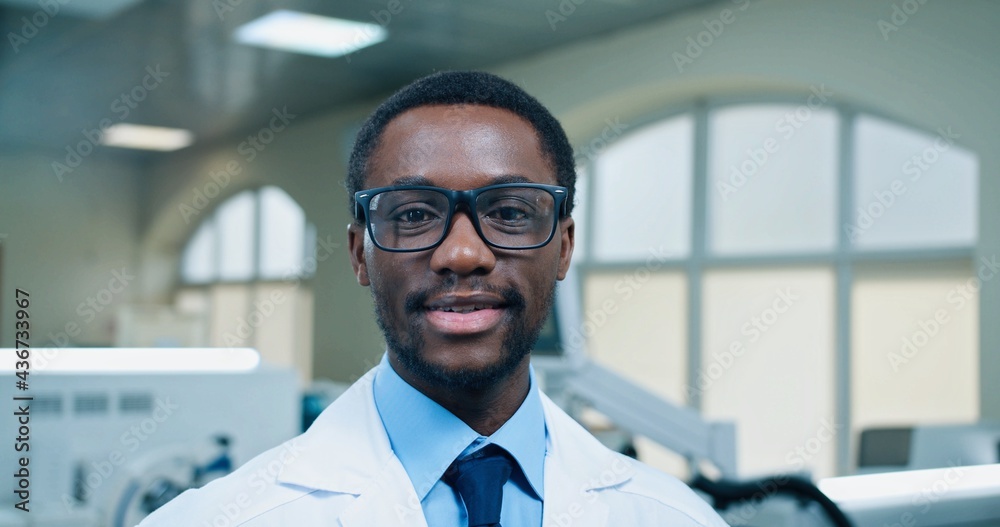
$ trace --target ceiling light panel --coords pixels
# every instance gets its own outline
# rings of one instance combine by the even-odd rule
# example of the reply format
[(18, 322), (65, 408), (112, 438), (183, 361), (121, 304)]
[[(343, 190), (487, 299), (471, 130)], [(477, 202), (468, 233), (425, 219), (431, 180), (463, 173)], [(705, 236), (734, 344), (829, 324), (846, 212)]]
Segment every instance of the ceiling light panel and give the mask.
[(277, 10), (237, 28), (234, 34), (235, 40), (241, 43), (255, 46), (324, 57), (335, 57), (342, 56), (383, 41), (387, 36), (386, 30), (378, 24), (358, 22), (286, 10)]

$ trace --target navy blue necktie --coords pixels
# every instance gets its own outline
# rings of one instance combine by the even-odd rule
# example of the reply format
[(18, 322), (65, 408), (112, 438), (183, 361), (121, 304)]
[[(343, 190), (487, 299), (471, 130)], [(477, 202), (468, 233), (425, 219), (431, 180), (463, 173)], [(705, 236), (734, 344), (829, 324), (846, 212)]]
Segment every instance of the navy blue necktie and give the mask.
[(454, 461), (441, 478), (459, 492), (464, 502), (468, 513), (469, 527), (500, 527), (501, 508), (503, 493), (503, 486), (507, 481), (512, 471), (512, 461), (506, 451), (495, 445), (488, 445), (464, 459)]

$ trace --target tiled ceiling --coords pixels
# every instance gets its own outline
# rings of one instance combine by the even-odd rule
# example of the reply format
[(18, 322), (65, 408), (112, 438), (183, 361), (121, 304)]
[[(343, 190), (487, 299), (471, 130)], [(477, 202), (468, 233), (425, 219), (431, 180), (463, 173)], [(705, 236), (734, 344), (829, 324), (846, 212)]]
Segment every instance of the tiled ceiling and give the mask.
[[(234, 136), (258, 127), (275, 106), (300, 116), (331, 110), (339, 106), (386, 93), (416, 77), (439, 69), (480, 68), (670, 15), (713, 0), (375, 0), (338, 1), (295, 0), (0, 0), (0, 29), (5, 37), (0, 47), (0, 144), (7, 148), (29, 146), (60, 148), (83, 139), (82, 134), (99, 126), (103, 120), (188, 128), (203, 142)], [(236, 27), (278, 8), (383, 24), (389, 32), (389, 40), (346, 57), (328, 59), (253, 48), (235, 43), (230, 36)], [(54, 15), (44, 12), (42, 5), (61, 7)]]

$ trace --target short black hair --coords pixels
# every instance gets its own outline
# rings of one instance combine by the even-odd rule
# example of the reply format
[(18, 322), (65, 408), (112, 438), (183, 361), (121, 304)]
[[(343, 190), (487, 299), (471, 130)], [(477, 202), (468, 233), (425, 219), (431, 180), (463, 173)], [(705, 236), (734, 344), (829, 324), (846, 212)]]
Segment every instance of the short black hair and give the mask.
[(508, 110), (528, 121), (537, 132), (543, 155), (554, 170), (558, 184), (569, 189), (567, 216), (572, 209), (576, 177), (575, 165), (572, 148), (560, 123), (540, 102), (515, 84), (493, 74), (477, 71), (443, 71), (421, 78), (402, 88), (381, 104), (367, 119), (358, 133), (350, 158), (346, 182), (351, 216), (355, 215), (354, 193), (363, 189), (368, 174), (369, 162), (378, 145), (384, 129), (396, 117), (413, 108), (438, 105), (480, 105)]

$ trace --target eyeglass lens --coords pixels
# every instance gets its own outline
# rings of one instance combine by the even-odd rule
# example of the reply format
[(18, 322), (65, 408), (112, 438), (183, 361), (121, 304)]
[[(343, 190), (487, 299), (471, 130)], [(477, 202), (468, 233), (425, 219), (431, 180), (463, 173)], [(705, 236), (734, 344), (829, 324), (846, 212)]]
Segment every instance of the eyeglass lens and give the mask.
[[(445, 236), (448, 227), (449, 199), (444, 193), (432, 190), (421, 189), (417, 190), (388, 190), (371, 197), (369, 212), (372, 235), (380, 246), (393, 249), (417, 250), (435, 245)], [(555, 225), (555, 200), (549, 192), (539, 188), (506, 187), (488, 190), (479, 194), (475, 202), (475, 210), (482, 236), (490, 243), (504, 248), (522, 248), (542, 244), (551, 236)]]

